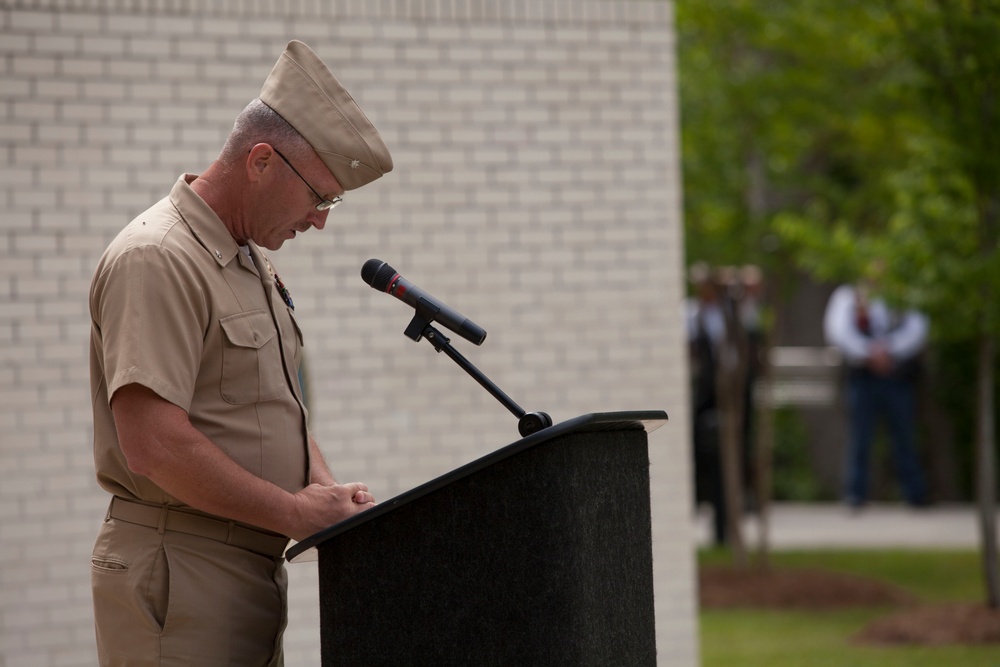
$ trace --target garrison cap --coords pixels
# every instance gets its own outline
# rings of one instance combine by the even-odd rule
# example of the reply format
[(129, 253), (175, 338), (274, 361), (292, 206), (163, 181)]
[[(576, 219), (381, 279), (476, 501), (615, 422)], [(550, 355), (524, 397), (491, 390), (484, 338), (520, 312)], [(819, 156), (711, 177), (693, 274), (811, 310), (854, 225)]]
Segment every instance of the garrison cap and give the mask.
[(356, 189), (375, 180), (391, 170), (393, 165), (389, 151), (378, 132), (348, 92), (318, 56), (304, 43), (293, 39), (287, 46), (264, 83), (259, 96), (260, 100), (288, 121), (310, 144), (345, 190)]

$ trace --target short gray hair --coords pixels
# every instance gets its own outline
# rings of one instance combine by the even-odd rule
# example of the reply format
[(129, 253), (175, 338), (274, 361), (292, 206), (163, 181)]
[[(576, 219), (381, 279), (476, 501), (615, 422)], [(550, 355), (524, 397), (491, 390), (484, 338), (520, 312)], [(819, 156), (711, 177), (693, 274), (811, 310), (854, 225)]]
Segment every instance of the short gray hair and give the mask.
[(219, 156), (220, 162), (229, 163), (240, 159), (248, 153), (253, 146), (259, 143), (269, 143), (290, 158), (302, 157), (310, 147), (307, 141), (280, 115), (260, 100), (256, 99), (247, 105), (237, 117), (232, 130)]

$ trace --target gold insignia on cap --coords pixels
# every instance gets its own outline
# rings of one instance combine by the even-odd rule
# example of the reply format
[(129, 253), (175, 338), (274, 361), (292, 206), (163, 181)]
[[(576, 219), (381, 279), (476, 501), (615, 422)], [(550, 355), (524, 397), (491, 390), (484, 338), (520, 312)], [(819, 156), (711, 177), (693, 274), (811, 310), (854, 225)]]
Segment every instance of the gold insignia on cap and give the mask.
[(355, 189), (375, 180), (391, 170), (393, 166), (389, 151), (378, 132), (351, 96), (317, 55), (301, 41), (293, 40), (288, 44), (263, 85), (259, 98), (291, 124), (310, 144), (345, 190)]

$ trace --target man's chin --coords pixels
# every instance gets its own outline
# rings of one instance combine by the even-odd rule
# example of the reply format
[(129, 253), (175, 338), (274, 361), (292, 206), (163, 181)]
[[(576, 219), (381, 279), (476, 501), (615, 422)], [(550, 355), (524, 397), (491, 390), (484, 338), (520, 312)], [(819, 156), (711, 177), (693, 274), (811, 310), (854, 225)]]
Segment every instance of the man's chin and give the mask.
[(257, 244), (262, 247), (266, 248), (269, 250), (276, 251), (288, 240), (294, 239), (299, 234), (294, 230), (287, 230), (284, 237), (278, 236), (273, 236), (264, 241), (258, 241)]

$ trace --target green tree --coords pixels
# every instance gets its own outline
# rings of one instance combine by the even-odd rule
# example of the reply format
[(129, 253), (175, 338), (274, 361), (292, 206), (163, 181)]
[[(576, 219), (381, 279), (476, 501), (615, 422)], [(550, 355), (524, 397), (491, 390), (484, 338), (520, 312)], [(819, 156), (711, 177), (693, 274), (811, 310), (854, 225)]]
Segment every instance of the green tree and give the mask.
[(886, 101), (896, 101), (903, 109), (889, 117), (906, 133), (896, 135), (900, 149), (876, 171), (887, 207), (872, 205), (872, 222), (844, 217), (819, 226), (802, 211), (784, 211), (776, 222), (780, 234), (797, 248), (796, 259), (824, 278), (834, 278), (865, 265), (875, 257), (888, 261), (887, 289), (898, 302), (913, 304), (931, 315), (936, 339), (950, 341), (975, 340), (976, 353), (975, 378), (968, 378), (975, 394), (974, 439), (976, 484), (987, 606), (1000, 607), (1000, 569), (997, 556), (996, 511), (996, 341), (1000, 331), (1000, 314), (994, 301), (1000, 294), (1000, 109), (1000, 3), (966, 0), (886, 0), (871, 11), (884, 11), (892, 31), (883, 32), (887, 52), (897, 54), (899, 64), (894, 75), (882, 79)]
[[(679, 0), (677, 4), (687, 248), (689, 258), (717, 264), (750, 262), (763, 263), (770, 271), (787, 272), (799, 263), (800, 246), (783, 247), (782, 222), (786, 215), (825, 227), (844, 219), (867, 228), (877, 226), (888, 214), (886, 182), (879, 176), (888, 165), (899, 161), (907, 123), (899, 120), (908, 111), (894, 99), (894, 83), (900, 76), (898, 55), (886, 50), (884, 34), (893, 28), (886, 13), (854, 0), (832, 3), (816, 0), (757, 2), (750, 0)], [(828, 273), (851, 273), (856, 266), (832, 265), (828, 258), (822, 268)]]
[[(715, 265), (754, 263), (765, 267), (773, 323), (781, 323), (784, 287), (794, 285), (801, 266), (839, 279), (856, 271), (853, 234), (835, 231), (842, 220), (851, 220), (850, 231), (862, 226), (873, 227), (888, 214), (886, 182), (875, 175), (899, 153), (898, 125), (890, 121), (905, 106), (889, 102), (882, 81), (891, 80), (897, 59), (883, 50), (881, 35), (892, 26), (885, 13), (872, 11), (868, 4), (851, 0), (835, 3), (812, 0), (757, 2), (746, 0), (677, 0), (687, 254), (690, 262), (703, 261)], [(839, 241), (842, 252), (824, 252), (831, 237)], [(817, 266), (806, 257), (814, 247), (823, 261)], [(762, 428), (771, 422), (766, 407), (758, 420)], [(758, 479), (771, 476), (767, 463), (758, 472)], [(758, 442), (760, 451), (767, 453), (767, 435)]]
[[(968, 335), (977, 340), (976, 403), (976, 475), (988, 606), (1000, 608), (1000, 567), (997, 556), (996, 501), (995, 374), (1000, 317), (995, 301), (1000, 295), (1000, 84), (1000, 3), (995, 0), (886, 0), (912, 61), (924, 76), (919, 83), (928, 111), (937, 119), (942, 152), (954, 173), (938, 173), (943, 187), (927, 186), (910, 189), (911, 196), (901, 203), (899, 229), (908, 239), (905, 267), (927, 303), (937, 308), (948, 336)], [(937, 214), (948, 207), (957, 214), (951, 219), (943, 219)], [(926, 271), (914, 259), (935, 258)], [(926, 161), (933, 170), (937, 161), (932, 158)]]
[(1000, 289), (1000, 0), (886, 0), (871, 2), (677, 0), (687, 248), (690, 260), (717, 263), (759, 262), (781, 280), (800, 266), (818, 280), (854, 281), (876, 257), (887, 261), (890, 296), (921, 308), (932, 317), (936, 340), (976, 340), (977, 354), (975, 438), (977, 485), (988, 605), (1000, 603), (995, 526), (995, 373), (1000, 311), (994, 304)]

